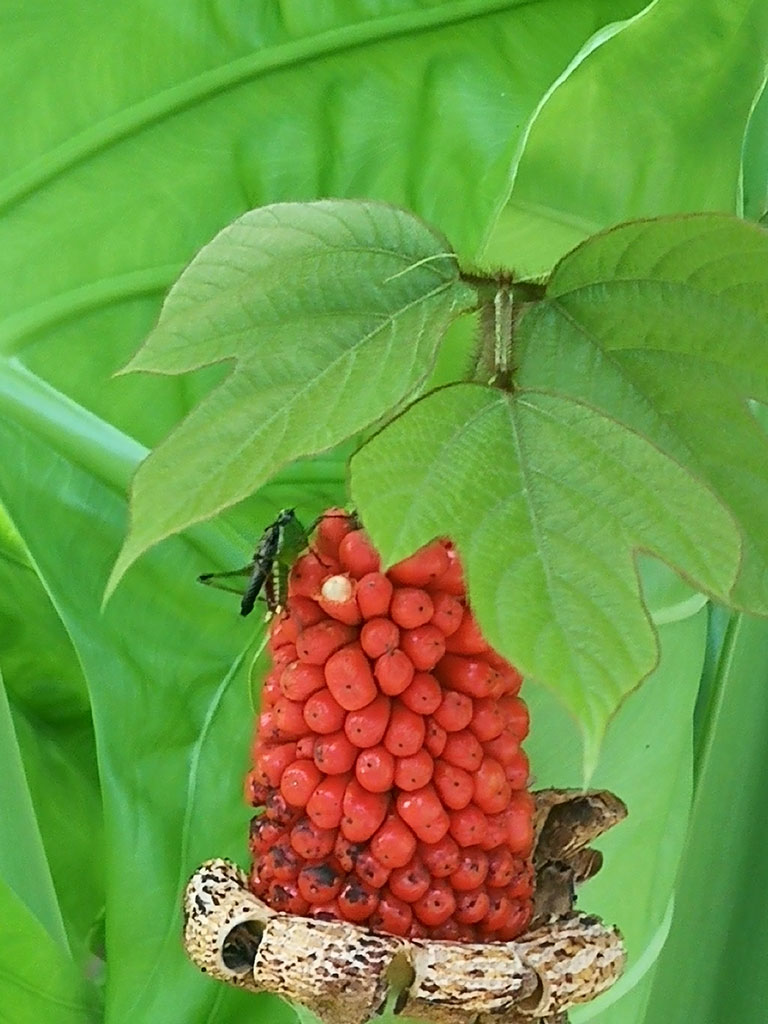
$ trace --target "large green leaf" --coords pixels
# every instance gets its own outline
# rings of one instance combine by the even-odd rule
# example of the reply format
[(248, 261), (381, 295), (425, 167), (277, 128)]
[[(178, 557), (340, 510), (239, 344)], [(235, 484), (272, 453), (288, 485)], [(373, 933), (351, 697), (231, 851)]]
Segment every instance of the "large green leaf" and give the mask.
[[(752, 108), (763, 87), (768, 59), (768, 8), (762, 0), (656, 0), (585, 60), (554, 91), (533, 125), (510, 199), (482, 256), (491, 263), (510, 264), (526, 274), (546, 271), (568, 250), (593, 232), (631, 218), (697, 210), (742, 211), (741, 161), (744, 138)], [(756, 174), (751, 169), (747, 182), (753, 195), (757, 179), (764, 169)], [(759, 121), (754, 143), (761, 147)]]
[(118, 8), (95, 0), (30, 0), (21, 18), (9, 9), (0, 15), (5, 59), (0, 67), (0, 90), (7, 99), (0, 156), (0, 273), (13, 284), (0, 295), (0, 347), (87, 408), (152, 446), (179, 420), (217, 375), (181, 380), (110, 378), (139, 345), (155, 320), (162, 295), (200, 247), (245, 210), (272, 202), (347, 196), (385, 200), (412, 209), (444, 230), (465, 255), (474, 253), (507, 189), (536, 106), (584, 43), (608, 21), (634, 14), (645, 0), (338, 0), (320, 5), (209, 3), (204, 0), (132, 0)]
[(446, 241), (410, 214), (382, 204), (326, 201), (312, 204), (280, 204), (253, 211), (229, 226), (201, 251), (170, 292), (156, 329), (126, 369), (178, 373), (226, 359), (236, 360), (233, 372), (145, 461), (133, 484), (131, 531), (112, 578), (115, 582), (136, 557), (158, 540), (217, 513), (253, 492), (287, 461), (327, 449), (374, 422), (413, 391), (432, 366), (438, 345), (452, 317), (475, 300), (474, 292), (460, 281), (457, 262)]
[(768, 231), (723, 214), (633, 222), (592, 238), (562, 260), (547, 286), (547, 299), (523, 317), (520, 334), (520, 386), (546, 389), (586, 401), (653, 440), (663, 450), (701, 477), (728, 507), (741, 528), (745, 542), (742, 569), (730, 599), (739, 606), (768, 613), (768, 535), (764, 527), (768, 506), (768, 439), (748, 408), (747, 398), (768, 401)]
[(710, 593), (728, 594), (739, 566), (740, 543), (732, 521), (706, 487), (638, 435), (583, 404), (549, 394), (526, 391), (512, 395), (480, 385), (458, 383), (421, 399), (368, 443), (352, 458), (352, 496), (386, 561), (397, 560), (437, 535), (448, 535), (456, 542), (465, 562), (473, 605), (490, 640), (529, 676), (554, 688), (582, 724), (587, 742), (587, 764), (591, 767), (608, 720), (625, 696), (657, 664), (656, 640), (641, 599), (633, 552), (641, 549), (662, 558)]

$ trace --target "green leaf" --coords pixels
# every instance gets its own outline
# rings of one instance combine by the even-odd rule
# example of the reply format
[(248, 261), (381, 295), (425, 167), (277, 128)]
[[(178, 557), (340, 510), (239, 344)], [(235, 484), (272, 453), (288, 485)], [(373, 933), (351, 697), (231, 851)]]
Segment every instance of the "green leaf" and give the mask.
[[(512, 264), (522, 274), (546, 272), (563, 254), (588, 235), (629, 218), (702, 210), (742, 212), (742, 151), (750, 115), (763, 86), (768, 58), (768, 7), (760, 0), (662, 0), (651, 4), (589, 56), (554, 91), (533, 124), (510, 199), (484, 251), (483, 259), (491, 264)], [(754, 196), (761, 173), (751, 160), (745, 185)], [(750, 152), (759, 146), (761, 119), (758, 123)]]
[(747, 398), (768, 402), (768, 231), (726, 215), (709, 214), (629, 223), (589, 239), (560, 262), (547, 286), (547, 299), (523, 316), (519, 336), (519, 385), (544, 389), (586, 401), (640, 433), (703, 480), (730, 510), (744, 537), (744, 556), (738, 579), (727, 600), (737, 606), (768, 613), (768, 534), (764, 528), (768, 505), (768, 438), (749, 409)]
[(352, 461), (352, 496), (387, 563), (399, 559), (438, 534), (452, 537), (465, 561), (472, 602), (490, 642), (505, 653), (525, 674), (552, 687), (583, 725), (590, 767), (607, 722), (622, 700), (654, 667), (658, 658), (655, 635), (641, 601), (634, 552), (641, 549), (663, 559), (711, 594), (728, 594), (738, 567), (740, 541), (729, 516), (704, 486), (635, 433), (584, 404), (531, 390), (513, 395), (479, 385), (461, 384), (444, 388), (419, 401), (362, 448)]
[(437, 347), (452, 317), (475, 300), (474, 292), (460, 282), (457, 262), (446, 241), (409, 214), (381, 204), (329, 201), (310, 204), (281, 204), (250, 212), (223, 231), (201, 251), (168, 295), (158, 326), (127, 369), (175, 374), (229, 358), (236, 360), (232, 374), (145, 460), (132, 485), (132, 528), (110, 582), (110, 589), (136, 558), (158, 540), (217, 513), (255, 491), (280, 466), (297, 457), (327, 449), (375, 421), (413, 391), (432, 366)]

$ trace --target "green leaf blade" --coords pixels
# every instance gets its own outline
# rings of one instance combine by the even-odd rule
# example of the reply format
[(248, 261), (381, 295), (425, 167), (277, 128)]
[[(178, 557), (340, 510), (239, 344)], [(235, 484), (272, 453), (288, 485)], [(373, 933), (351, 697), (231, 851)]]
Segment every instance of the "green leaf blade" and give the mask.
[(727, 594), (738, 568), (740, 545), (734, 523), (707, 489), (641, 437), (583, 404), (541, 393), (523, 392), (513, 397), (481, 385), (450, 386), (421, 400), (369, 442), (352, 460), (352, 495), (386, 560), (396, 560), (437, 535), (451, 536), (464, 557), (473, 605), (490, 640), (526, 674), (552, 687), (582, 723), (592, 756), (607, 723), (622, 699), (652, 670), (658, 658), (655, 635), (642, 604), (633, 553), (641, 549), (660, 557), (710, 593)]
[(411, 394), (431, 368), (440, 341), (452, 317), (472, 303), (475, 294), (460, 281), (457, 262), (445, 239), (413, 216), (383, 204), (327, 201), (308, 204), (281, 204), (248, 213), (204, 248), (170, 293), (157, 327), (128, 369), (176, 373), (231, 357), (237, 361), (232, 374), (187, 417), (141, 466), (134, 483), (132, 529), (112, 577), (111, 586), (138, 555), (160, 539), (215, 514), (249, 495), (285, 462), (329, 448), (372, 423)]

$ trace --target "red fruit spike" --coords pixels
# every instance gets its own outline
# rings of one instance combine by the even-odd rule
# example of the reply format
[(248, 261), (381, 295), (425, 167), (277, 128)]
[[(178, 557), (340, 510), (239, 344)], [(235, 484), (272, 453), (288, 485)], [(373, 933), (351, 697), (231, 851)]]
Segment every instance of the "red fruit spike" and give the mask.
[(280, 689), (283, 695), (292, 701), (303, 702), (313, 693), (322, 688), (325, 684), (324, 674), (321, 666), (307, 664), (296, 660), (285, 667), (280, 676)]
[(417, 848), (418, 854), (433, 877), (440, 878), (447, 877), (455, 871), (461, 862), (462, 853), (458, 845), (450, 836), (446, 835), (438, 843), (420, 843)]
[(475, 924), (484, 919), (490, 908), (490, 899), (485, 889), (481, 887), (468, 892), (462, 892), (457, 895), (456, 902), (455, 920), (461, 924)]
[(353, 530), (344, 537), (339, 546), (339, 560), (342, 567), (358, 579), (369, 573), (376, 572), (380, 569), (380, 558), (364, 530)]
[(393, 784), (395, 769), (395, 758), (382, 744), (362, 750), (358, 755), (355, 766), (355, 775), (359, 783), (369, 792), (378, 793), (389, 792)]
[(502, 845), (488, 853), (488, 868), (486, 881), (488, 886), (495, 888), (503, 888), (508, 886), (517, 875), (521, 863), (520, 859), (515, 857), (507, 847)]
[(499, 708), (507, 729), (521, 742), (528, 734), (530, 722), (527, 706), (519, 697), (505, 696), (499, 700)]
[(365, 620), (377, 617), (387, 616), (393, 589), (393, 585), (382, 572), (374, 572), (366, 574), (359, 579), (356, 594), (356, 599), (362, 615)]
[(304, 706), (304, 720), (307, 727), (319, 734), (331, 734), (337, 732), (343, 727), (346, 714), (345, 710), (341, 707), (328, 689), (324, 688), (308, 698)]
[(347, 774), (339, 774), (323, 778), (314, 789), (306, 804), (306, 814), (319, 829), (336, 829), (340, 824), (343, 812), (342, 805), (346, 787), (351, 777)]
[(471, 658), (453, 654), (445, 654), (435, 669), (435, 674), (443, 685), (469, 695), (475, 698), (485, 698), (490, 696), (493, 673), (490, 664), (483, 658)]
[(300, 633), (309, 627), (325, 619), (326, 615), (322, 608), (313, 600), (307, 597), (295, 595), (288, 598), (288, 606), (292, 617), (296, 622)]
[(393, 814), (388, 817), (377, 831), (371, 841), (371, 852), (382, 865), (389, 870), (403, 867), (412, 861), (416, 848), (417, 842), (416, 838), (411, 830), (399, 816)]
[(461, 621), (456, 631), (446, 641), (446, 651), (461, 655), (472, 655), (483, 654), (489, 651), (490, 647), (483, 637), (479, 626), (469, 608), (465, 607)]
[(272, 654), (282, 646), (286, 644), (295, 644), (298, 634), (298, 629), (297, 624), (287, 611), (283, 610), (271, 621), (269, 632), (269, 637), (268, 648)]
[(500, 735), (504, 728), (504, 722), (495, 700), (488, 698), (474, 700), (474, 711), (472, 720), (469, 725), (470, 731), (483, 743), (494, 739)]
[(399, 792), (396, 801), (397, 811), (405, 822), (423, 843), (436, 843), (447, 834), (450, 824), (450, 820), (435, 790), (430, 784), (412, 792)]
[(332, 619), (325, 619), (305, 629), (300, 635), (297, 641), (296, 650), (299, 660), (309, 664), (324, 665), (332, 654), (353, 640), (356, 634), (355, 628)]
[(353, 872), (358, 858), (366, 846), (362, 843), (353, 843), (345, 838), (340, 832), (336, 840), (333, 853), (334, 857), (342, 869), (348, 873)]
[(455, 732), (466, 728), (471, 723), (474, 711), (472, 698), (463, 693), (453, 690), (446, 690), (443, 694), (441, 704), (432, 714), (433, 719), (448, 732)]
[(474, 776), (474, 790), (473, 799), (475, 804), (486, 814), (494, 814), (506, 810), (511, 792), (511, 787), (506, 777), (504, 767), (493, 758), (485, 757)]
[(478, 845), (482, 843), (485, 837), (487, 829), (487, 823), (485, 814), (475, 804), (471, 804), (466, 807), (452, 813), (450, 820), (450, 834), (460, 846), (464, 847)]
[(433, 600), (425, 590), (411, 587), (399, 587), (394, 590), (390, 605), (390, 617), (396, 625), (405, 629), (412, 629), (425, 624), (431, 620), (434, 612)]
[(404, 757), (412, 755), (423, 748), (425, 736), (425, 725), (424, 718), (411, 710), (398, 701), (394, 701), (392, 708), (389, 724), (384, 737), (384, 745), (391, 754), (398, 757)]
[(368, 659), (359, 644), (351, 643), (331, 655), (325, 665), (324, 672), (327, 686), (339, 704), (347, 711), (359, 710), (372, 702), (377, 695), (378, 691)]
[(337, 904), (342, 919), (354, 923), (361, 923), (369, 919), (376, 909), (379, 901), (378, 892), (356, 878), (348, 880), (341, 890), (337, 898)]
[(352, 770), (359, 751), (357, 747), (349, 741), (344, 731), (340, 731), (317, 737), (314, 743), (313, 759), (318, 768), (327, 775), (336, 775), (346, 773)]
[(433, 625), (429, 623), (413, 629), (404, 631), (401, 636), (401, 648), (409, 658), (417, 670), (430, 671), (436, 666), (445, 653), (445, 638), (439, 629)]
[(314, 553), (310, 552), (297, 559), (290, 572), (288, 586), (289, 600), (294, 597), (314, 598), (319, 590), (324, 578), (329, 575), (329, 569)]
[(342, 834), (352, 842), (363, 842), (371, 838), (383, 822), (387, 812), (389, 803), (389, 794), (370, 793), (353, 778), (347, 785), (343, 801), (343, 814), (340, 826)]
[(529, 762), (527, 757), (523, 751), (519, 750), (515, 756), (504, 768), (505, 775), (510, 786), (514, 790), (524, 789), (527, 787), (530, 774)]
[(244, 800), (247, 805), (255, 807), (263, 805), (267, 798), (270, 791), (261, 779), (259, 775), (253, 771), (249, 771), (245, 777), (244, 792)]
[(448, 734), (442, 754), (443, 759), (450, 764), (468, 771), (473, 772), (477, 770), (482, 762), (483, 756), (483, 748), (473, 733), (468, 730), (463, 730), (455, 733)]
[(392, 871), (389, 878), (388, 885), (390, 891), (395, 897), (408, 903), (413, 903), (424, 895), (430, 886), (431, 876), (423, 862), (417, 857), (413, 857), (407, 864)]
[(429, 888), (423, 896), (412, 905), (415, 914), (421, 922), (429, 928), (434, 928), (444, 923), (454, 913), (456, 906), (455, 896), (449, 884), (442, 880), (438, 879), (432, 881)]
[(413, 664), (406, 654), (398, 647), (383, 654), (376, 660), (374, 674), (382, 691), (389, 696), (396, 696), (403, 692), (410, 684), (414, 676), (414, 668)]
[(290, 843), (295, 852), (305, 860), (319, 860), (329, 855), (334, 848), (337, 832), (332, 829), (321, 829), (305, 816), (290, 831)]
[(441, 756), (445, 748), (447, 741), (447, 734), (445, 730), (435, 722), (430, 715), (425, 721), (425, 747), (429, 753), (433, 758), (437, 758)]
[(325, 904), (336, 898), (342, 888), (343, 876), (328, 863), (328, 861), (320, 864), (304, 866), (299, 873), (297, 883), (300, 895), (311, 905)]
[(270, 786), (278, 787), (284, 770), (296, 760), (296, 744), (294, 742), (275, 745), (264, 745), (257, 752), (257, 765), (266, 777)]
[(461, 852), (461, 859), (457, 868), (450, 876), (450, 883), (457, 891), (471, 891), (484, 884), (489, 871), (489, 855), (478, 846), (464, 848)]
[[(438, 627), (445, 637), (451, 637), (459, 627), (463, 617), (464, 605), (454, 596), (442, 591), (437, 591), (432, 593), (433, 607), (432, 624)], [(446, 642), (446, 650), (451, 649)]]
[(448, 543), (444, 545), (448, 563), (446, 570), (437, 582), (437, 586), (443, 591), (455, 596), (462, 597), (464, 596), (466, 588), (460, 561), (458, 553), (452, 544)]
[(425, 587), (436, 583), (448, 569), (450, 563), (449, 556), (442, 542), (434, 541), (420, 549), (412, 555), (391, 567), (387, 574), (392, 581), (401, 586)]
[(306, 734), (307, 730), (303, 714), (304, 704), (293, 701), (285, 697), (280, 697), (275, 704), (271, 712), (273, 725), (282, 739), (297, 739)]
[(390, 869), (379, 861), (370, 848), (362, 851), (357, 859), (355, 866), (355, 874), (367, 885), (376, 890), (382, 889), (390, 876)]
[(355, 625), (359, 623), (362, 617), (355, 598), (355, 583), (345, 574), (336, 574), (327, 578), (322, 584), (317, 600), (321, 608), (332, 618), (350, 625)]
[(314, 755), (314, 747), (316, 739), (315, 734), (309, 734), (298, 739), (296, 746), (296, 755), (297, 759), (308, 759), (312, 760)]
[(442, 701), (442, 688), (433, 675), (425, 672), (417, 672), (408, 687), (404, 690), (400, 696), (402, 703), (416, 713), (427, 716), (432, 714)]
[(513, 791), (511, 795), (509, 805), (504, 813), (507, 818), (507, 833), (506, 840), (512, 853), (519, 853), (527, 856), (531, 851), (533, 843), (533, 822), (534, 804), (532, 796), (526, 791)]
[(434, 761), (426, 749), (421, 749), (412, 755), (395, 759), (394, 784), (400, 789), (407, 791), (413, 791), (427, 785), (432, 780), (434, 769)]
[(407, 936), (414, 915), (410, 906), (403, 901), (398, 899), (386, 889), (381, 896), (376, 910), (370, 920), (370, 926), (374, 930), (399, 936)]
[(390, 714), (390, 699), (381, 694), (365, 708), (347, 713), (344, 722), (344, 733), (353, 745), (359, 748), (365, 748), (379, 744), (383, 738), (388, 725)]
[(280, 791), (287, 803), (294, 807), (305, 807), (314, 790), (321, 780), (322, 776), (313, 761), (305, 759), (294, 762), (285, 769), (281, 778)]
[(354, 529), (354, 520), (342, 508), (330, 508), (324, 514), (317, 527), (313, 540), (313, 549), (326, 561), (337, 561), (339, 544), (346, 535)]
[(433, 779), (435, 788), (445, 806), (452, 810), (460, 810), (467, 806), (472, 800), (474, 789), (472, 776), (466, 771), (442, 760), (438, 760), (435, 764)]
[(292, 881), (279, 881), (275, 880), (269, 886), (263, 896), (266, 903), (277, 911), (301, 916), (305, 916), (310, 911), (310, 904), (301, 894), (296, 883)]
[(360, 643), (363, 650), (368, 657), (375, 660), (382, 656), (395, 650), (399, 642), (400, 632), (397, 626), (390, 619), (382, 617), (375, 617), (367, 621), (363, 626), (360, 633)]

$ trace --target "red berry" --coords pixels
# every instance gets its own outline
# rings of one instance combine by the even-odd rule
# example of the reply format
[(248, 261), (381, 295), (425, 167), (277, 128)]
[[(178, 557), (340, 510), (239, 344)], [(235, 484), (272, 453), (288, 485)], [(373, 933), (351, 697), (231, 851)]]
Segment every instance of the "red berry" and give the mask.
[(264, 895), (266, 902), (276, 910), (286, 913), (303, 916), (309, 912), (310, 904), (300, 893), (296, 881), (276, 881), (271, 883)]
[(324, 668), (325, 679), (329, 689), (339, 704), (347, 711), (357, 710), (366, 706), (376, 697), (378, 691), (371, 671), (370, 664), (359, 644), (352, 643), (337, 651), (328, 658)]
[(356, 631), (353, 627), (332, 619), (325, 619), (303, 630), (297, 641), (296, 648), (298, 659), (309, 664), (323, 665), (332, 654), (350, 642), (354, 637)]
[(481, 658), (471, 658), (453, 654), (446, 654), (435, 669), (435, 673), (442, 684), (446, 686), (476, 698), (483, 698), (491, 695), (491, 682), (493, 671), (489, 663)]
[(394, 785), (403, 790), (412, 791), (427, 785), (432, 779), (434, 768), (434, 761), (426, 749), (421, 749), (414, 754), (406, 757), (401, 757), (396, 759), (394, 774)]
[(459, 810), (467, 806), (472, 800), (474, 789), (472, 776), (466, 771), (443, 760), (438, 760), (435, 765), (433, 780), (436, 789), (444, 805), (453, 810)]
[(486, 818), (482, 811), (473, 803), (464, 808), (453, 812), (450, 821), (450, 833), (459, 845), (463, 847), (481, 844), (486, 835), (487, 825)]
[(307, 664), (297, 660), (292, 662), (283, 669), (280, 678), (280, 688), (284, 696), (292, 701), (303, 702), (313, 693), (322, 688), (325, 684), (323, 671), (320, 666)]
[(490, 900), (488, 894), (484, 888), (480, 888), (467, 892), (462, 892), (457, 895), (455, 917), (460, 924), (476, 924), (484, 918), (490, 909)]
[(425, 725), (424, 718), (411, 710), (398, 701), (394, 701), (392, 708), (389, 724), (384, 737), (384, 745), (394, 756), (403, 757), (413, 755), (423, 747), (425, 736)]
[(327, 577), (322, 584), (317, 599), (319, 606), (332, 618), (348, 625), (355, 625), (359, 623), (362, 617), (355, 596), (355, 583), (346, 574), (338, 574)]
[(445, 638), (439, 629), (433, 625), (429, 623), (412, 629), (405, 630), (401, 636), (401, 648), (411, 661), (417, 670), (430, 671), (435, 667), (445, 653)]
[(399, 647), (382, 654), (376, 661), (374, 674), (382, 691), (386, 694), (392, 696), (399, 695), (409, 686), (414, 676), (414, 666), (410, 658)]
[(504, 768), (505, 776), (512, 789), (523, 789), (527, 786), (530, 772), (528, 758), (522, 750), (518, 750), (517, 754)]
[(342, 774), (324, 777), (317, 785), (306, 803), (306, 813), (313, 823), (322, 829), (337, 829), (340, 823), (343, 811), (342, 807), (344, 794), (351, 776)]
[(372, 793), (363, 788), (356, 779), (352, 779), (347, 786), (343, 801), (343, 815), (340, 826), (343, 835), (352, 842), (362, 842), (370, 839), (382, 823), (386, 815), (389, 803), (389, 794)]
[(489, 872), (489, 855), (478, 846), (462, 848), (460, 864), (450, 876), (451, 885), (458, 891), (466, 891), (473, 890), (484, 883)]
[(313, 543), (314, 550), (327, 561), (335, 561), (338, 557), (338, 548), (341, 541), (346, 535), (354, 529), (354, 520), (342, 508), (331, 508), (326, 511), (318, 524)]
[(362, 616), (366, 620), (387, 615), (393, 590), (393, 585), (384, 574), (377, 572), (371, 572), (361, 577), (358, 581), (356, 597)]
[(433, 881), (423, 896), (413, 904), (414, 912), (421, 922), (428, 927), (433, 928), (443, 923), (454, 913), (456, 906), (456, 900), (450, 885), (439, 879)]
[(529, 716), (527, 706), (519, 697), (505, 696), (499, 702), (499, 707), (507, 729), (519, 740), (523, 740), (527, 736), (529, 729)]
[(382, 744), (360, 751), (355, 766), (355, 775), (360, 784), (369, 792), (378, 793), (389, 792), (393, 784), (395, 769), (395, 758)]
[(444, 760), (455, 766), (471, 772), (476, 771), (482, 762), (483, 756), (483, 748), (473, 733), (468, 730), (461, 731), (448, 734), (442, 754)]
[(302, 818), (292, 829), (290, 833), (290, 843), (295, 852), (305, 860), (318, 860), (329, 855), (333, 849), (336, 838), (336, 831), (331, 829), (322, 829), (317, 826), (308, 818)]
[(335, 775), (348, 772), (352, 769), (358, 754), (358, 748), (350, 742), (344, 731), (340, 730), (331, 734), (318, 736), (314, 742), (313, 758), (316, 765), (323, 772), (329, 775)]
[(312, 734), (308, 734), (298, 739), (296, 746), (296, 755), (298, 759), (312, 759), (314, 755), (315, 736)]
[(473, 700), (464, 693), (453, 690), (445, 690), (441, 704), (432, 714), (433, 719), (448, 732), (455, 732), (466, 728), (471, 722), (473, 715)]
[[(431, 597), (425, 590), (411, 587), (398, 587), (394, 591), (391, 601), (389, 614), (396, 625), (405, 629), (412, 629), (427, 623), (431, 620), (434, 612), (434, 606)], [(296, 638), (292, 636), (291, 641)]]
[(512, 852), (528, 855), (533, 845), (533, 812), (534, 808), (533, 799), (530, 794), (524, 791), (513, 791), (511, 795), (509, 805), (504, 813), (507, 819), (507, 835), (506, 840)]
[(344, 871), (348, 872), (353, 872), (358, 858), (365, 848), (365, 843), (354, 843), (347, 839), (340, 833), (339, 833), (336, 839), (333, 852), (334, 857)]
[(440, 685), (433, 675), (425, 672), (417, 672), (411, 682), (400, 696), (402, 703), (415, 712), (422, 715), (431, 715), (440, 704), (442, 700), (442, 690)]
[(445, 877), (453, 873), (458, 867), (461, 862), (461, 851), (458, 845), (450, 836), (446, 835), (436, 843), (420, 843), (417, 849), (419, 855), (432, 876), (439, 878)]
[(303, 714), (304, 704), (290, 700), (285, 697), (280, 697), (276, 702), (271, 712), (273, 724), (282, 739), (297, 739), (305, 734), (307, 730)]
[(272, 659), (273, 667), (279, 671), (286, 665), (295, 659), (297, 655), (295, 644), (285, 644), (272, 653)]
[(357, 878), (349, 879), (342, 888), (337, 898), (337, 903), (343, 919), (355, 923), (360, 923), (367, 920), (375, 911), (379, 901), (378, 893)]
[(390, 700), (385, 696), (381, 694), (364, 708), (347, 713), (344, 722), (344, 730), (345, 734), (352, 744), (359, 748), (365, 748), (376, 745), (381, 742), (387, 729), (390, 716)]
[(252, 770), (247, 773), (245, 778), (244, 789), (244, 799), (246, 804), (254, 807), (262, 805), (267, 798), (269, 791), (265, 784), (261, 779), (261, 773)]
[(339, 560), (342, 567), (358, 579), (369, 573), (376, 572), (380, 569), (380, 558), (365, 532), (361, 530), (353, 530), (344, 537), (339, 545)]
[[(434, 609), (431, 621), (446, 637), (452, 636), (458, 628), (462, 620), (464, 610), (464, 606), (457, 598), (450, 594), (442, 591), (438, 591), (432, 595)], [(451, 648), (446, 642), (446, 650)]]
[(360, 637), (360, 644), (363, 650), (368, 657), (375, 660), (381, 656), (394, 650), (398, 645), (400, 633), (398, 628), (389, 618), (377, 617), (368, 620), (361, 628)]
[(444, 837), (450, 827), (450, 821), (435, 790), (430, 784), (412, 792), (399, 792), (396, 802), (398, 813), (419, 839), (426, 843), (435, 843)]
[(370, 921), (371, 927), (378, 931), (400, 936), (407, 935), (412, 919), (413, 913), (410, 906), (402, 900), (398, 900), (391, 892), (384, 890), (379, 900), (377, 908)]
[(374, 836), (371, 842), (371, 850), (379, 862), (389, 869), (400, 868), (408, 864), (412, 859), (416, 849), (417, 841), (412, 831), (398, 815), (390, 815), (383, 823)]
[(322, 734), (329, 734), (338, 732), (344, 724), (346, 713), (328, 689), (324, 688), (318, 691), (308, 698), (304, 706), (304, 720), (307, 726), (315, 732)]
[(499, 888), (508, 886), (516, 876), (520, 862), (519, 858), (516, 858), (506, 846), (499, 846), (488, 853), (488, 861), (487, 884), (492, 887)]
[(480, 930), (482, 934), (487, 935), (495, 933), (507, 923), (514, 911), (515, 903), (503, 891), (495, 890), (489, 890), (489, 907), (483, 920), (480, 924)]
[(469, 725), (470, 729), (479, 740), (484, 743), (494, 739), (500, 735), (504, 728), (504, 722), (495, 700), (488, 698), (474, 699), (474, 711), (472, 720)]
[(505, 775), (505, 770), (499, 762), (489, 757), (485, 757), (474, 776), (474, 801), (481, 810), (487, 814), (493, 814), (501, 812), (507, 807), (511, 791), (510, 785)]
[(378, 860), (371, 848), (362, 850), (356, 860), (354, 870), (357, 876), (372, 889), (381, 890), (388, 880), (391, 870)]
[(323, 620), (326, 616), (324, 612), (316, 602), (308, 597), (297, 595), (289, 597), (288, 604), (292, 617), (296, 622), (300, 632), (317, 623)]
[(433, 758), (437, 758), (441, 756), (445, 748), (447, 740), (447, 734), (445, 730), (435, 722), (430, 715), (425, 722), (425, 747)]
[(306, 759), (296, 761), (285, 769), (281, 777), (280, 790), (284, 798), (289, 805), (295, 807), (304, 807), (318, 784), (321, 780), (322, 776), (313, 761)]
[(449, 556), (442, 542), (434, 541), (420, 549), (412, 555), (391, 567), (388, 572), (388, 576), (393, 582), (402, 586), (412, 586), (421, 587), (433, 584), (444, 574), (449, 567)]
[(274, 618), (271, 624), (269, 634), (268, 647), (271, 653), (273, 653), (282, 646), (289, 644), (294, 644), (297, 638), (298, 632), (297, 624), (286, 610), (283, 610)]
[(446, 642), (446, 650), (452, 653), (464, 655), (482, 654), (490, 650), (489, 646), (483, 637), (479, 627), (470, 609), (465, 607), (459, 626)]
[(305, 866), (299, 873), (297, 881), (299, 892), (306, 901), (311, 904), (324, 904), (336, 898), (342, 888), (343, 878), (328, 862)]
[(296, 760), (296, 744), (294, 743), (273, 744), (262, 746), (258, 751), (256, 760), (259, 767), (266, 777), (270, 786), (278, 787), (284, 770)]
[(301, 866), (301, 862), (292, 847), (286, 842), (282, 842), (272, 847), (263, 858), (262, 865), (267, 868), (266, 874), (273, 879), (280, 882), (295, 881)]
[[(489, 741), (484, 741), (484, 748), (487, 754), (495, 759), (505, 767), (514, 762), (520, 749), (519, 740), (506, 728), (498, 736)], [(499, 716), (502, 714), (498, 712)]]
[(270, 790), (264, 804), (265, 808), (265, 817), (279, 825), (286, 828), (294, 824), (300, 815), (300, 810), (293, 806), (289, 805), (282, 794), (279, 790)]
[(513, 903), (511, 912), (505, 924), (500, 928), (497, 934), (500, 941), (512, 941), (524, 932), (530, 922), (532, 914), (532, 906), (529, 900), (524, 903)]
[(445, 571), (438, 581), (439, 588), (443, 591), (458, 597), (463, 597), (465, 593), (465, 583), (458, 553), (451, 543), (448, 543), (444, 545), (448, 565)]
[(395, 897), (408, 903), (412, 903), (421, 898), (426, 892), (430, 885), (431, 875), (422, 861), (415, 856), (407, 864), (392, 871), (389, 878), (388, 885), (390, 891)]
[(534, 882), (533, 867), (530, 861), (524, 860), (520, 857), (515, 858), (516, 864), (516, 872), (512, 880), (506, 888), (507, 895), (512, 899), (528, 899), (532, 896), (534, 888)]
[(328, 567), (322, 563), (316, 554), (310, 552), (300, 557), (293, 566), (289, 575), (289, 600), (295, 596), (313, 598), (320, 588), (322, 581), (328, 574)]

